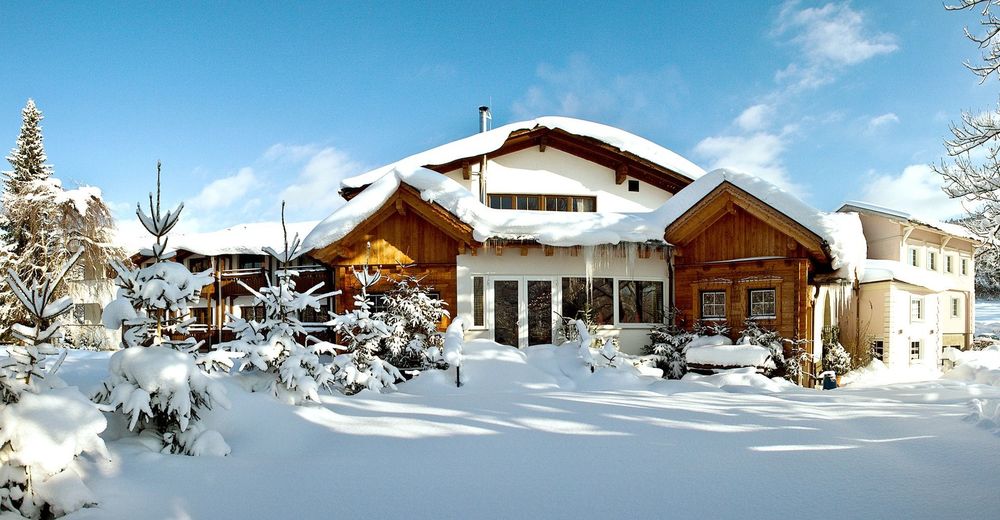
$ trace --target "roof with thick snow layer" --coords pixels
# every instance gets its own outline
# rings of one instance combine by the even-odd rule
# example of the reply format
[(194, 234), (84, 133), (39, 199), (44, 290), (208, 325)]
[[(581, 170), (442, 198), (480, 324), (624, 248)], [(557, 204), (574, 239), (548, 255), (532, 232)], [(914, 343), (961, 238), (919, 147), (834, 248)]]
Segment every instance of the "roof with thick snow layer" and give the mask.
[(340, 183), (343, 188), (356, 189), (371, 184), (393, 170), (409, 171), (419, 167), (444, 164), (460, 159), (489, 153), (501, 148), (513, 132), (538, 128), (559, 129), (571, 134), (592, 138), (678, 173), (693, 180), (705, 174), (704, 170), (681, 156), (653, 142), (620, 129), (598, 123), (566, 117), (548, 116), (509, 124), (445, 144), (356, 176), (345, 179)]
[[(213, 232), (174, 234), (169, 237), (168, 245), (171, 250), (185, 251), (206, 256), (214, 256), (228, 254), (245, 254), (256, 255), (265, 254), (263, 248), (270, 247), (279, 252), (283, 251), (285, 238), (281, 222), (259, 222), (261, 223), (241, 224)], [(287, 223), (289, 247), (296, 235), (301, 239), (316, 226), (317, 221), (306, 221), (308, 222)]]
[(953, 284), (947, 277), (939, 273), (900, 262), (891, 260), (878, 260), (868, 259), (865, 264), (864, 272), (860, 279), (860, 283), (871, 283), (885, 281), (895, 281), (924, 288), (934, 292), (941, 292), (949, 289)]
[(907, 222), (911, 224), (932, 228), (950, 235), (975, 241), (981, 240), (974, 233), (964, 226), (957, 224), (949, 223), (917, 216), (907, 212), (886, 207), (862, 201), (846, 201), (839, 209), (840, 212), (850, 211), (873, 212), (891, 218)]
[(833, 269), (850, 279), (862, 267), (868, 250), (857, 214), (820, 212), (772, 184), (753, 176), (726, 170), (716, 170), (701, 177), (652, 211), (631, 213), (591, 212), (555, 212), (493, 209), (482, 204), (477, 197), (457, 182), (436, 172), (419, 167), (406, 168), (398, 167), (387, 172), (315, 227), (303, 241), (303, 251), (320, 249), (338, 241), (382, 207), (403, 183), (417, 190), (423, 200), (439, 205), (472, 228), (475, 241), (484, 241), (491, 238), (533, 240), (545, 245), (560, 246), (611, 244), (634, 242), (662, 241), (665, 228), (723, 183), (730, 183), (797, 222), (818, 236), (828, 248)]

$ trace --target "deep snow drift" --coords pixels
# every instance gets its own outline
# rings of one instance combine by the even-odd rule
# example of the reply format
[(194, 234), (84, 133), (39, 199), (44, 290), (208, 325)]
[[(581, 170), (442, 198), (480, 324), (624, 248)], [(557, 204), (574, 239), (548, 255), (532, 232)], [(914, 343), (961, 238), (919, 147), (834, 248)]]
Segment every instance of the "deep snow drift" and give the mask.
[[(322, 404), (294, 407), (265, 394), (246, 392), (238, 377), (216, 377), (227, 388), (232, 408), (211, 410), (204, 419), (207, 427), (219, 430), (233, 449), (228, 457), (189, 457), (156, 453), (113, 421), (105, 435), (113, 462), (81, 462), (82, 474), (102, 505), (72, 514), (70, 519), (183, 518), (477, 518), (625, 518), (684, 517), (745, 518), (778, 512), (826, 512), (839, 518), (1000, 518), (1000, 437), (970, 420), (975, 400), (998, 402), (1000, 388), (946, 379), (876, 388), (847, 388), (826, 392), (800, 388), (744, 370), (674, 381), (642, 376), (634, 367), (600, 369), (592, 374), (580, 361), (577, 348), (545, 346), (520, 351), (485, 341), (464, 344), (463, 372), (468, 384), (456, 388), (454, 371), (429, 372), (401, 385), (395, 394), (321, 395)], [(86, 389), (106, 376), (107, 354), (74, 351), (63, 367), (63, 378)]]

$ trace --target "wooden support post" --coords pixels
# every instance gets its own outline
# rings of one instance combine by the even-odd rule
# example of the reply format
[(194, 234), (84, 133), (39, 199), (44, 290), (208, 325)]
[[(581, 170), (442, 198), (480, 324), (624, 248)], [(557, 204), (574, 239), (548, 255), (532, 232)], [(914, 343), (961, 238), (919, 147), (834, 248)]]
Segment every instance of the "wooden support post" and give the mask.
[(527, 256), (528, 254), (528, 247), (526, 246), (521, 246), (520, 249), (520, 256)]
[(539, 151), (541, 152), (545, 152), (547, 144), (547, 136), (543, 135), (539, 138)]
[(543, 247), (545, 256), (553, 256), (554, 252), (554, 248), (555, 247), (546, 245), (544, 246)]
[(628, 168), (627, 164), (622, 163), (617, 166), (615, 172), (615, 181), (618, 186), (624, 183), (628, 175)]
[(462, 161), (462, 178), (465, 180), (471, 180), (471, 169), (470, 162), (466, 160), (467, 161)]

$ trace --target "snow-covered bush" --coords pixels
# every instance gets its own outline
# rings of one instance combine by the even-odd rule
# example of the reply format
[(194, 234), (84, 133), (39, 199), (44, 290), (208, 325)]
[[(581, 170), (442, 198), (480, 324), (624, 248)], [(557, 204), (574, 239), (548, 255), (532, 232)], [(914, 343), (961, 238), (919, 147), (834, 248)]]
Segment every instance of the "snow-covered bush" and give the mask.
[(597, 323), (594, 310), (588, 301), (577, 313), (576, 316), (563, 316), (559, 313), (555, 313), (560, 319), (560, 325), (557, 329), (558, 336), (562, 343), (580, 340), (579, 328), (577, 323), (582, 321), (585, 325), (585, 329), (591, 337), (597, 333)]
[(724, 323), (717, 321), (706, 321), (700, 320), (695, 322), (692, 333), (697, 336), (725, 336), (729, 334), (731, 328)]
[(802, 379), (806, 374), (805, 368), (811, 357), (804, 347), (810, 341), (806, 339), (786, 339), (785, 341), (791, 345), (789, 356), (785, 356), (785, 371), (784, 378), (797, 384), (802, 384)]
[(754, 345), (768, 348), (771, 352), (771, 358), (775, 365), (776, 371), (780, 372), (784, 369), (786, 361), (785, 360), (783, 345), (784, 341), (777, 331), (767, 329), (761, 326), (755, 319), (746, 320), (740, 337), (736, 343), (739, 344)]
[[(231, 315), (226, 327), (236, 332), (237, 338), (218, 347), (222, 350), (229, 350), (244, 357), (240, 370), (253, 370), (266, 374), (265, 389), (276, 396), (294, 404), (307, 400), (319, 401), (318, 391), (322, 388), (329, 388), (332, 375), (328, 367), (320, 362), (320, 354), (327, 351), (326, 344), (311, 338), (300, 320), (301, 312), (308, 308), (319, 311), (323, 300), (340, 292), (314, 294), (322, 287), (322, 282), (303, 292), (297, 291), (295, 280), (299, 273), (287, 265), (289, 260), (300, 252), (301, 244), (297, 234), (289, 245), (285, 229), (285, 250), (280, 254), (270, 247), (263, 249), (282, 266), (276, 273), (277, 283), (258, 289), (251, 288), (241, 281), (237, 281), (255, 297), (255, 305), (263, 305), (265, 312), (263, 321), (245, 320)], [(284, 208), (282, 204), (282, 224), (284, 229)]]
[(381, 271), (377, 268), (372, 269), (366, 262), (362, 269), (352, 271), (360, 286), (360, 293), (354, 296), (354, 309), (335, 316), (329, 323), (346, 342), (340, 347), (347, 352), (335, 357), (333, 363), (333, 377), (347, 395), (352, 395), (364, 389), (379, 391), (387, 387), (396, 390), (395, 383), (403, 378), (397, 367), (377, 356), (381, 345), (391, 334), (389, 327), (377, 316), (371, 313), (372, 303), (367, 290), (381, 280)]
[(685, 353), (686, 348), (695, 335), (673, 324), (665, 324), (653, 328), (649, 334), (651, 343), (644, 347), (644, 354), (653, 356), (656, 360), (656, 367), (662, 369), (665, 377), (672, 379), (680, 379), (687, 371), (687, 365)]
[(614, 338), (607, 338), (599, 348), (595, 347), (596, 340), (591, 334), (587, 323), (582, 320), (574, 320), (574, 326), (578, 332), (576, 334), (579, 339), (579, 357), (590, 369), (593, 373), (597, 368), (609, 366), (612, 367), (617, 367), (620, 363), (619, 351)]
[(841, 375), (845, 374), (851, 370), (851, 357), (847, 350), (839, 342), (835, 342), (824, 346), (824, 350), (823, 367), (824, 371), (834, 371), (837, 375)]
[[(198, 422), (202, 412), (217, 405), (228, 408), (224, 388), (210, 379), (198, 368), (194, 354), (200, 344), (183, 334), (193, 319), (186, 318), (188, 304), (197, 301), (202, 287), (212, 281), (209, 271), (193, 276), (182, 264), (169, 261), (173, 254), (167, 252), (167, 234), (176, 224), (183, 205), (164, 214), (160, 210), (160, 167), (158, 163), (156, 200), (149, 196), (150, 213), (146, 215), (139, 206), (136, 212), (142, 224), (157, 239), (152, 248), (141, 253), (156, 260), (152, 265), (139, 269), (128, 268), (120, 262), (111, 263), (117, 273), (118, 296), (103, 309), (102, 322), (110, 329), (123, 328), (123, 349), (112, 356), (110, 362), (110, 376), (96, 393), (94, 399), (127, 416), (130, 430), (143, 429), (162, 441), (162, 452), (196, 455), (204, 454), (227, 455), (230, 450), (217, 432), (206, 430)], [(181, 335), (180, 339), (171, 339), (171, 334)]]
[(386, 308), (382, 318), (391, 334), (383, 340), (382, 351), (386, 360), (396, 366), (411, 367), (423, 367), (432, 366), (442, 361), (443, 335), (436, 329), (441, 320), (450, 315), (445, 308), (446, 302), (429, 294), (430, 288), (422, 287), (418, 278), (407, 276), (394, 282), (393, 288), (386, 294)]
[[(56, 319), (70, 309), (72, 303), (68, 297), (54, 298), (59, 284), (81, 253), (77, 251), (54, 277), (25, 284), (16, 272), (10, 269), (6, 282), (30, 319), (30, 324), (18, 323), (13, 326), (12, 333), (19, 343), (4, 346), (10, 357), (0, 357), (0, 518), (11, 512), (16, 517), (38, 518), (60, 516), (95, 502), (93, 497), (71, 465), (75, 457), (85, 452), (109, 458), (99, 434), (107, 427), (104, 415), (76, 389), (68, 387), (54, 375), (66, 354), (51, 344), (62, 336)], [(56, 362), (48, 365), (48, 356), (60, 355)]]

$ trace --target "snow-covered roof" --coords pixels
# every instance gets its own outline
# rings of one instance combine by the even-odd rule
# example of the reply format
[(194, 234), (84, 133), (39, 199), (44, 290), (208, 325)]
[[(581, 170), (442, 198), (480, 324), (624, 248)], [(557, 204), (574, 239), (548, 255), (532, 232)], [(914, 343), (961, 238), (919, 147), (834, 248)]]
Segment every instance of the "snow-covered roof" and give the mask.
[(725, 169), (717, 169), (700, 178), (669, 199), (661, 207), (652, 211), (658, 216), (653, 220), (664, 223), (665, 227), (679, 218), (723, 183), (730, 183), (798, 223), (825, 241), (828, 247), (833, 269), (851, 280), (856, 271), (863, 268), (864, 261), (867, 256), (867, 245), (859, 217), (852, 213), (826, 213), (808, 205), (793, 195), (771, 183), (758, 177)]
[(947, 277), (937, 272), (892, 260), (880, 260), (868, 259), (865, 264), (865, 269), (860, 279), (860, 283), (871, 283), (885, 281), (896, 281), (924, 288), (934, 292), (941, 292), (949, 289), (953, 284)]
[(598, 123), (566, 117), (548, 116), (509, 124), (445, 144), (356, 176), (345, 179), (340, 183), (343, 188), (360, 188), (373, 183), (393, 170), (410, 171), (418, 167), (445, 164), (455, 160), (490, 153), (500, 148), (514, 131), (529, 130), (541, 127), (562, 130), (568, 133), (595, 139), (692, 179), (697, 179), (705, 173), (703, 169), (677, 154), (653, 142), (620, 129)]
[(838, 211), (842, 212), (849, 211), (858, 211), (878, 213), (884, 216), (900, 220), (905, 221), (911, 224), (932, 228), (956, 237), (977, 241), (981, 240), (966, 227), (960, 225), (917, 216), (907, 212), (861, 201), (847, 201), (842, 205)]
[[(168, 245), (171, 250), (180, 250), (207, 256), (213, 256), (227, 254), (264, 254), (262, 249), (269, 246), (279, 252), (284, 250), (284, 235), (280, 222), (259, 222), (261, 223), (241, 224), (214, 232), (173, 234), (169, 237)], [(302, 239), (316, 225), (318, 221), (306, 221), (308, 222), (287, 223), (288, 239), (290, 243), (296, 234)]]
[(422, 167), (397, 167), (385, 174), (315, 227), (303, 240), (303, 251), (309, 251), (322, 248), (339, 240), (383, 206), (402, 184), (414, 187), (425, 201), (438, 204), (473, 229), (473, 238), (478, 241), (494, 238), (533, 240), (545, 245), (560, 246), (611, 244), (630, 242), (662, 241), (665, 228), (724, 182), (728, 182), (754, 196), (807, 228), (828, 244), (833, 268), (848, 278), (852, 277), (856, 267), (861, 267), (868, 252), (858, 215), (850, 213), (825, 213), (812, 208), (776, 186), (750, 175), (724, 170), (716, 170), (701, 177), (669, 199), (661, 207), (649, 212), (623, 213), (601, 212), (555, 212), (493, 209), (482, 204), (474, 194), (452, 179)]

